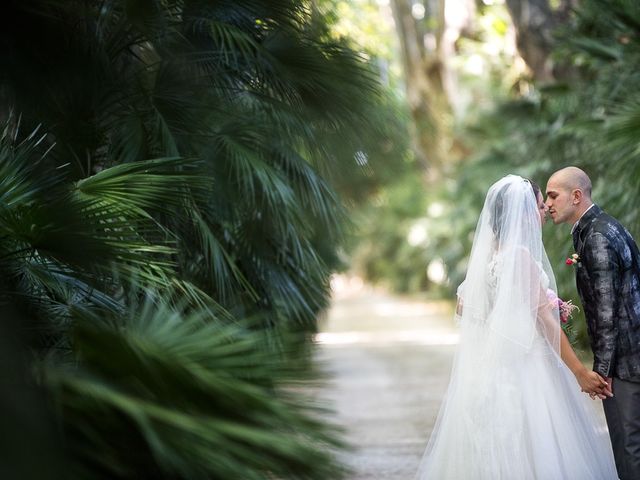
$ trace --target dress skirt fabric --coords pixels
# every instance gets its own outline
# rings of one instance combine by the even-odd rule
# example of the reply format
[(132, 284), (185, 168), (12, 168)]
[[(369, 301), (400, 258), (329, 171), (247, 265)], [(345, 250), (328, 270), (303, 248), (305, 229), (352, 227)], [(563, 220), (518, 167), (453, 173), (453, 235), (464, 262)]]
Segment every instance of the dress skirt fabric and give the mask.
[(575, 378), (542, 336), (537, 336), (531, 348), (523, 349), (484, 326), (470, 323), (461, 327), (461, 340), (454, 364), (449, 388), (416, 478), (422, 480), (602, 480), (617, 479), (613, 456), (604, 420), (596, 411), (597, 403), (581, 392)]

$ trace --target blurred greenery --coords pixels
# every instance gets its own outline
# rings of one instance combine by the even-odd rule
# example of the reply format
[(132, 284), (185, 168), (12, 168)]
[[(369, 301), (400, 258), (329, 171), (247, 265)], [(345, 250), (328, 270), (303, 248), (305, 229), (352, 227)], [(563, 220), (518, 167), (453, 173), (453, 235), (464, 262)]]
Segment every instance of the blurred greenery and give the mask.
[[(344, 41), (330, 37), (324, 18), (316, 14), (311, 3), (290, 0), (188, 1), (15, 0), (4, 4), (0, 33), (0, 115), (5, 126), (0, 142), (0, 299), (11, 320), (3, 324), (10, 364), (30, 375), (2, 383), (3, 394), (39, 408), (30, 417), (44, 419), (35, 426), (24, 409), (10, 403), (7, 413), (18, 412), (5, 435), (18, 437), (17, 454), (2, 462), (8, 478), (244, 478), (336, 479), (345, 474), (331, 453), (341, 445), (335, 429), (322, 421), (323, 410), (303, 394), (317, 374), (309, 363), (309, 334), (315, 331), (317, 313), (328, 305), (329, 273), (341, 265), (339, 245), (350, 224), (345, 204), (361, 202), (380, 184), (371, 168), (402, 143), (392, 98), (381, 91), (376, 68)], [(37, 469), (25, 449), (31, 444), (40, 456), (54, 458), (47, 468)]]
[[(469, 234), (467, 226), (451, 221), (451, 217), (465, 216), (456, 208), (458, 192), (454, 193), (460, 174), (463, 159), (477, 152), (477, 146), (466, 142), (470, 128), (465, 123), (481, 122), (479, 116), (495, 104), (496, 99), (506, 99), (509, 87), (520, 78), (521, 69), (513, 63), (514, 50), (509, 47), (507, 25), (509, 18), (505, 5), (485, 5), (477, 15), (473, 29), (457, 40), (455, 56), (446, 59), (453, 83), (454, 93), (450, 100), (455, 111), (461, 112), (462, 118), (453, 138), (448, 140), (454, 151), (441, 173), (425, 170), (411, 150), (409, 133), (413, 127), (399, 77), (398, 39), (388, 34), (389, 23), (393, 23), (390, 6), (385, 2), (366, 0), (347, 2), (324, 0), (319, 4), (344, 13), (339, 18), (329, 17), (335, 36), (345, 31), (347, 25), (356, 32), (351, 41), (371, 57), (389, 62), (390, 85), (400, 106), (396, 121), (404, 130), (404, 137), (395, 134), (397, 148), (387, 153), (385, 162), (378, 162), (373, 169), (379, 183), (371, 193), (369, 201), (356, 204), (352, 210), (352, 217), (357, 227), (347, 249), (351, 270), (369, 281), (386, 287), (396, 292), (426, 294), (431, 297), (450, 296), (453, 283), (466, 269), (467, 242), (459, 236)], [(445, 263), (451, 282), (442, 284), (436, 268)], [(478, 212), (472, 209), (468, 214), (476, 219)], [(437, 21), (428, 15), (422, 21)], [(434, 267), (435, 272), (427, 273)]]

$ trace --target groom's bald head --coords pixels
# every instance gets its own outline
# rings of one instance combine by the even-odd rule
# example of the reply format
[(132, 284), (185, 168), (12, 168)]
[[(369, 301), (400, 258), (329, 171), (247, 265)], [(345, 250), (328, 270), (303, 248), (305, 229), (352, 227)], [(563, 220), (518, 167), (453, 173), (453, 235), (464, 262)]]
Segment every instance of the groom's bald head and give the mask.
[(591, 199), (592, 185), (590, 178), (584, 171), (577, 167), (573, 166), (569, 166), (555, 172), (550, 178), (549, 183), (553, 181), (564, 188), (569, 191), (579, 189), (584, 196)]
[(586, 173), (578, 167), (570, 166), (557, 171), (551, 176), (547, 184), (547, 197), (546, 204), (549, 210), (549, 213), (555, 224), (562, 223), (575, 223), (581, 216), (593, 203), (591, 199), (592, 186), (591, 181)]

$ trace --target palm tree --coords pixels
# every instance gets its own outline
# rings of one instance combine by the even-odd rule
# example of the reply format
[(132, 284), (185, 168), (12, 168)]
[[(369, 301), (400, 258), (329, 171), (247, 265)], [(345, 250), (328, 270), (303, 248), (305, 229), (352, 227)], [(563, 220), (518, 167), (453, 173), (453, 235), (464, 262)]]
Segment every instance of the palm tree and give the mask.
[[(340, 472), (329, 453), (338, 443), (313, 408), (294, 388), (307, 373), (305, 332), (314, 329), (316, 313), (327, 304), (328, 278), (345, 215), (332, 181), (360, 171), (352, 155), (362, 147), (360, 136), (369, 126), (381, 129), (371, 108), (378, 98), (376, 77), (356, 52), (327, 39), (319, 19), (311, 16), (305, 3), (290, 1), (42, 1), (10, 2), (3, 17), (0, 88), (7, 127), (0, 143), (0, 256), (4, 273), (0, 296), (15, 318), (13, 333), (26, 332), (25, 343), (38, 361), (25, 360), (53, 409), (43, 408), (57, 425), (56, 432), (40, 435), (56, 445), (71, 478), (339, 478)], [(326, 138), (340, 138), (340, 145), (323, 143)]]
[(80, 179), (110, 165), (166, 156), (200, 159), (202, 172), (210, 177), (210, 195), (189, 207), (189, 217), (167, 227), (179, 236), (181, 242), (177, 262), (184, 274), (231, 309), (241, 305), (250, 312), (267, 310), (274, 317), (311, 326), (316, 311), (324, 305), (329, 258), (318, 257), (314, 244), (325, 241), (331, 244), (339, 232), (342, 212), (327, 177), (344, 164), (354, 164), (353, 158), (337, 157), (331, 147), (317, 142), (324, 134), (339, 132), (342, 144), (356, 144), (358, 132), (373, 122), (362, 118), (363, 107), (375, 95), (376, 81), (358, 55), (338, 44), (331, 44), (318, 37), (323, 31), (312, 24), (303, 4), (291, 1), (265, 2), (251, 0), (244, 2), (151, 2), (143, 8), (139, 2), (35, 2), (38, 8), (17, 2), (6, 17), (12, 19), (6, 33), (5, 91), (12, 108), (22, 115), (23, 132), (41, 124), (55, 140), (56, 148), (49, 156), (56, 164), (69, 163), (70, 178)]

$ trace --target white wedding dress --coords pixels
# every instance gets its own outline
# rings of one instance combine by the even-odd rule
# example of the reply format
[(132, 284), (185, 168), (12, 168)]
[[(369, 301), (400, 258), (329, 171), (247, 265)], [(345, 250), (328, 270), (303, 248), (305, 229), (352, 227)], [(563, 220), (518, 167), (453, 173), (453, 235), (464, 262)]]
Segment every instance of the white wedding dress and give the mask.
[(605, 423), (596, 412), (596, 403), (581, 391), (576, 379), (559, 357), (560, 322), (555, 311), (552, 324), (546, 292), (555, 290), (555, 282), (542, 246), (540, 222), (530, 184), (518, 176), (508, 176), (495, 184), (489, 191), (477, 229), (466, 279), (459, 292), (463, 303), (460, 321), (460, 342), (454, 363), (448, 390), (416, 478), (422, 480), (599, 480), (618, 479)]

